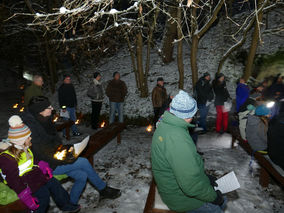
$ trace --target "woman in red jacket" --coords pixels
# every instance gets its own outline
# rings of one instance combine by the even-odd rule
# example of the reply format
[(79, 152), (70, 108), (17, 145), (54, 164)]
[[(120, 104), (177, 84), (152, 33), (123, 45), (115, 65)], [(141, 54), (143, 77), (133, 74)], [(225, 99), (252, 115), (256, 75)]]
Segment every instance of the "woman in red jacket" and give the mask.
[(50, 195), (52, 196), (54, 201), (61, 210), (67, 212), (79, 212), (80, 206), (71, 204), (68, 194), (58, 181), (52, 177), (52, 171), (47, 163), (43, 161), (36, 162), (30, 149), (31, 145), (31, 130), (24, 124), (19, 116), (12, 116), (9, 120), (9, 124), (10, 126), (8, 134), (9, 142), (9, 147), (4, 152), (0, 153), (0, 172), (6, 184), (17, 193), (19, 198), (31, 211), (40, 212), (46, 212), (48, 208), (50, 199)]

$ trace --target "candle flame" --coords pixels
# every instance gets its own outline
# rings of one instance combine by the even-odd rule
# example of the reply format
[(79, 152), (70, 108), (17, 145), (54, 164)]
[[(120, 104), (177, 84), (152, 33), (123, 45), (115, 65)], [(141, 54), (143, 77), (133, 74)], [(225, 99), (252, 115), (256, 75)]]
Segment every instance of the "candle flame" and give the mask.
[(20, 89), (23, 90), (25, 86), (23, 84), (22, 86), (21, 84)]
[(153, 128), (153, 126), (152, 125), (148, 125), (146, 129), (147, 132), (152, 132)]
[(65, 149), (61, 151), (57, 151), (54, 155), (54, 158), (60, 160), (64, 160), (66, 156), (67, 152), (67, 149)]
[(55, 118), (53, 120), (54, 123), (57, 122), (59, 117), (57, 116), (55, 116)]
[(14, 104), (13, 107), (14, 109), (18, 108), (18, 105), (20, 104)]
[(23, 106), (20, 110), (20, 112), (23, 112), (24, 111), (24, 107)]
[(80, 123), (80, 120), (78, 118), (75, 123), (76, 125)]
[(105, 121), (103, 121), (100, 126), (101, 128), (105, 127), (105, 123), (106, 125)]

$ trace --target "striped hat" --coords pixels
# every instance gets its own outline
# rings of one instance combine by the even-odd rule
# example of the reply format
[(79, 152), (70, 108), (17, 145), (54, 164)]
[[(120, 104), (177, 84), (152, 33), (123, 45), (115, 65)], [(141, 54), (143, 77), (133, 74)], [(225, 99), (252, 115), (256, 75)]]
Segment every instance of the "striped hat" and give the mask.
[(29, 138), (31, 134), (31, 131), (28, 126), (25, 125), (22, 120), (18, 115), (13, 115), (15, 116), (10, 117), (10, 119), (8, 120), (10, 127), (8, 131), (8, 137), (11, 143), (15, 144), (20, 146), (24, 144), (27, 138)]

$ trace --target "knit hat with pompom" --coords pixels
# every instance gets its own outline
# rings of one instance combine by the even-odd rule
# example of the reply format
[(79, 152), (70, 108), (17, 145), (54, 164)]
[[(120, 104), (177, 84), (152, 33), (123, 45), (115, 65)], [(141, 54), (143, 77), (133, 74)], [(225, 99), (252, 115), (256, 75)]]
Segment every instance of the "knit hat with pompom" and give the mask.
[(28, 126), (25, 125), (22, 120), (18, 115), (13, 115), (15, 116), (10, 117), (8, 121), (10, 126), (9, 130), (8, 131), (8, 137), (11, 143), (21, 146), (25, 143), (26, 139), (30, 137), (31, 133), (31, 131)]

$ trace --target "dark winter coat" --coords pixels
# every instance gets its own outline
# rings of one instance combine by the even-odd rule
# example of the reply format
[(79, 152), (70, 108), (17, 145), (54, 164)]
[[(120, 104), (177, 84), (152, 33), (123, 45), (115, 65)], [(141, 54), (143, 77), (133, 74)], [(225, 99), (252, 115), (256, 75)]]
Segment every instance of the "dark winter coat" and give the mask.
[(197, 104), (200, 105), (206, 105), (207, 101), (209, 101), (213, 100), (214, 96), (211, 84), (210, 83), (210, 82), (203, 77), (201, 77), (196, 84), (195, 90), (196, 89), (197, 100)]
[(246, 130), (246, 137), (249, 144), (254, 151), (262, 151), (267, 149), (267, 128), (265, 125), (258, 116), (252, 115), (248, 115)]
[(125, 97), (127, 94), (127, 87), (124, 81), (120, 80), (116, 80), (114, 79), (109, 82), (109, 83), (106, 90), (106, 93), (109, 98), (110, 102), (118, 102), (116, 103), (124, 102)]
[(20, 193), (27, 188), (27, 186), (30, 188), (33, 193), (35, 192), (42, 186), (48, 182), (47, 178), (38, 167), (34, 167), (31, 171), (22, 176), (19, 176), (19, 172), (18, 165), (17, 161), (11, 156), (7, 154), (1, 154), (0, 157), (0, 167), (2, 171), (3, 175), (5, 175), (5, 179), (7, 182), (9, 187), (15, 191), (18, 195)]
[(166, 88), (163, 87), (159, 85), (158, 85), (153, 89), (152, 94), (152, 103), (154, 108), (161, 108), (167, 101), (167, 93)]
[(274, 163), (278, 165), (284, 170), (284, 144), (283, 140), (284, 136), (284, 114), (283, 112), (281, 113), (273, 119), (271, 121), (269, 126), (268, 135), (268, 152), (269, 156)]
[(60, 107), (64, 106), (72, 108), (72, 107), (76, 107), (77, 103), (77, 99), (75, 89), (73, 85), (74, 84), (64, 84), (64, 83), (59, 87), (58, 91), (58, 95), (59, 103)]
[(102, 102), (104, 98), (104, 95), (103, 88), (102, 84), (95, 79), (94, 80), (94, 81), (88, 91), (87, 94), (92, 100), (94, 102)]
[(42, 122), (29, 112), (24, 112), (21, 116), (24, 123), (31, 129), (32, 135), (32, 151), (36, 160), (42, 160), (48, 162), (51, 168), (54, 169), (58, 166), (61, 165), (72, 163), (76, 160), (68, 157), (66, 160), (59, 161), (61, 160), (54, 159), (53, 155), (55, 154), (59, 146), (62, 145), (62, 141), (58, 134), (57, 133), (55, 126), (50, 119), (46, 121)]
[(248, 85), (240, 83), (239, 83), (236, 89), (236, 109), (238, 113), (240, 109), (240, 108), (246, 101), (249, 97), (250, 93), (250, 89), (249, 89)]
[(224, 104), (230, 97), (229, 93), (227, 89), (225, 81), (221, 83), (215, 80), (214, 80), (213, 84), (213, 88), (215, 95), (215, 102), (214, 100), (215, 106), (223, 106)]
[(33, 84), (28, 87), (27, 87), (24, 93), (24, 105), (27, 106), (29, 105), (30, 100), (34, 97), (39, 96), (43, 96), (42, 88), (41, 87), (36, 85), (33, 83), (31, 83)]

